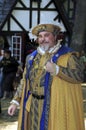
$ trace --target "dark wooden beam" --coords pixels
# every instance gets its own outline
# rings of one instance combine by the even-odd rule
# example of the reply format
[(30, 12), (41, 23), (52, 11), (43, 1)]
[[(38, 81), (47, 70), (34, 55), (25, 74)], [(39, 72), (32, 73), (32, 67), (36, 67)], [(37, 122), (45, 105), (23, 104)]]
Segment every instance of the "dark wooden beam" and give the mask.
[(28, 35), (29, 31), (0, 31), (0, 35), (6, 36), (9, 35), (14, 35), (16, 34), (27, 33)]
[(20, 4), (25, 8), (27, 8), (25, 4), (20, 0), (19, 0)]
[(18, 21), (12, 14), (11, 16), (12, 18), (23, 31), (27, 31), (26, 30)]
[(64, 14), (66, 13), (62, 4), (60, 0), (53, 0), (54, 3), (56, 8), (57, 8), (58, 14), (59, 12), (60, 17), (62, 20), (66, 29), (71, 36), (72, 34), (72, 29), (68, 20), (67, 16)]

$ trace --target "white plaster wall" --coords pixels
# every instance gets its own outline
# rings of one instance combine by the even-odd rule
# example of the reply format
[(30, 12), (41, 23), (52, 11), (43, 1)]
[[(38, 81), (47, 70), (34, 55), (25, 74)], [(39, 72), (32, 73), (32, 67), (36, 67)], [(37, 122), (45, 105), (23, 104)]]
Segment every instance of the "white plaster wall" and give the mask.
[[(13, 16), (17, 17), (16, 18), (23, 27), (27, 30), (29, 30), (29, 23), (28, 25), (29, 19), (29, 11), (21, 11), (23, 10), (19, 11), (16, 10), (12, 12)], [(11, 19), (11, 30), (19, 30), (20, 31), (21, 30), (19, 26), (18, 27), (14, 20)], [(14, 26), (14, 24), (15, 24), (15, 25)]]
[[(25, 10), (13, 10), (12, 14), (24, 28), (28, 31), (30, 30), (29, 25), (30, 18), (29, 15), (30, 12)], [(59, 14), (57, 13), (59, 12), (55, 11), (51, 10), (53, 11), (41, 11), (40, 14), (40, 23), (53, 23), (57, 25), (58, 24), (58, 20), (54, 21), (53, 19)], [(36, 26), (37, 24), (38, 16), (38, 12), (33, 10), (32, 15), (32, 27)], [(11, 31), (22, 31), (22, 30), (12, 18), (11, 19)], [(43, 8), (51, 1), (49, 0), (42, 0), (41, 4), (41, 8)], [(30, 6), (30, 0), (22, 0), (23, 3), (24, 1), (25, 6), (29, 8)], [(52, 9), (55, 8), (54, 3), (53, 5), (53, 1), (52, 3), (48, 8)], [(66, 30), (65, 29), (65, 28), (62, 22), (60, 24), (61, 28), (62, 26), (62, 31)], [(37, 7), (37, 3), (35, 2), (33, 2), (32, 7), (38, 8)], [(22, 5), (20, 5), (19, 1), (16, 6), (17, 7), (21, 7), (22, 9)], [(7, 23), (6, 23), (3, 29), (3, 30), (7, 30)]]

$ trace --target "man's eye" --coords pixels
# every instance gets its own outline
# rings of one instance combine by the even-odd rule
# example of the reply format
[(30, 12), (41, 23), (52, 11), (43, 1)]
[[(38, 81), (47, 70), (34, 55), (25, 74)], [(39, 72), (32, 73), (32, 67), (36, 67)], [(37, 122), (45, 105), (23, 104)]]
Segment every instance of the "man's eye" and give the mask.
[(42, 38), (42, 36), (38, 36), (38, 38)]

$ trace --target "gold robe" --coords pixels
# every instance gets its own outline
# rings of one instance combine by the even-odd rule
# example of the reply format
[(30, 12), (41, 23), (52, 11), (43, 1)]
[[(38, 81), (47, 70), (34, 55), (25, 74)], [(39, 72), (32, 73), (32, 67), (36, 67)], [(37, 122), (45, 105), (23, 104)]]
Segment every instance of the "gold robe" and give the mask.
[[(51, 88), (51, 100), (49, 120), (49, 126), (48, 130), (85, 130), (84, 125), (84, 121), (83, 106), (82, 91), (81, 84), (72, 79), (65, 76), (64, 76), (61, 71), (58, 75), (53, 78), (53, 82)], [(62, 55), (60, 59), (59, 57), (58, 65), (62, 66), (67, 67), (67, 62), (70, 57), (70, 54), (67, 54), (63, 56)], [(74, 67), (73, 61), (72, 63), (71, 61), (71, 66)], [(61, 78), (64, 77), (63, 79)], [(65, 77), (65, 81), (64, 79)]]
[[(81, 82), (71, 78), (65, 75), (62, 71), (62, 69), (60, 69), (59, 74), (55, 76), (53, 76), (53, 79), (51, 87), (51, 95), (50, 106), (49, 117), (48, 130), (85, 130), (84, 126), (84, 122), (83, 105), (82, 90), (81, 86)], [(23, 85), (23, 90), (21, 98), (22, 98), (20, 105), (19, 119), (18, 126), (18, 130), (22, 130), (21, 128), (22, 110), (23, 100), (24, 94), (26, 83), (25, 79), (23, 78), (22, 87)], [(57, 63), (58, 65), (66, 68), (67, 66), (68, 60), (70, 59), (71, 55), (71, 53), (69, 53), (64, 55), (63, 55), (59, 58)], [(28, 100), (27, 99), (26, 108), (26, 115), (28, 115), (29, 111), (30, 111), (30, 107), (32, 98), (32, 96), (31, 94)], [(71, 68), (74, 68), (75, 66), (72, 59), (71, 60)], [(15, 100), (19, 101), (20, 98), (17, 96), (15, 96)], [(29, 89), (29, 80), (28, 83), (28, 88), (27, 92)], [(25, 128), (24, 130), (29, 130)], [(30, 125), (29, 122), (28, 124)], [(24, 77), (26, 76), (22, 76)], [(27, 116), (26, 117), (27, 120)]]

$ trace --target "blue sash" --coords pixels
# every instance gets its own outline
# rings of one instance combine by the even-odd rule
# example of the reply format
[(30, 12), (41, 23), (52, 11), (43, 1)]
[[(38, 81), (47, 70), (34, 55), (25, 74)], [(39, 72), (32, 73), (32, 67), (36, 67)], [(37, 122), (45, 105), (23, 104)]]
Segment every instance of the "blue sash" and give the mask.
[[(50, 73), (46, 72), (45, 79), (44, 88), (45, 100), (44, 98), (43, 110), (41, 119), (40, 124), (40, 130), (45, 130), (45, 120), (46, 112), (45, 114), (46, 108), (46, 99), (47, 95), (49, 88), (48, 90), (49, 84)], [(64, 46), (63, 45), (53, 57), (52, 56), (52, 60), (55, 64), (57, 62), (58, 58), (62, 55), (72, 51), (72, 49)], [(38, 52), (37, 51), (36, 49), (33, 53), (31, 53), (30, 57), (33, 57), (29, 59), (28, 64), (29, 64), (28, 73), (26, 75), (26, 80), (28, 78), (30, 70), (31, 67), (34, 59)], [(24, 111), (26, 104), (27, 99), (29, 98), (30, 92), (28, 92), (28, 96), (26, 98), (26, 89), (24, 95), (23, 111), (23, 115), (22, 118), (23, 116), (22, 121), (22, 130), (24, 130)]]

